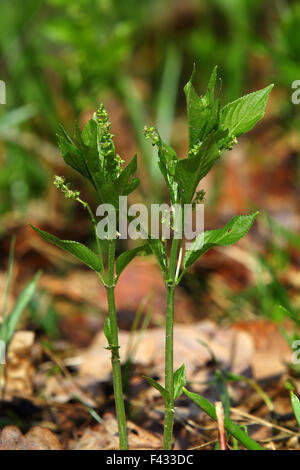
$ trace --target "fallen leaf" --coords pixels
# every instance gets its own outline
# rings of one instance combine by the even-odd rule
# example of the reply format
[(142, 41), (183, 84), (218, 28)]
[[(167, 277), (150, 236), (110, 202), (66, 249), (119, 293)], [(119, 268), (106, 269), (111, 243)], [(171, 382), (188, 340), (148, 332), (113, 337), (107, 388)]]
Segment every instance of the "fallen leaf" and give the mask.
[[(207, 348), (200, 344), (199, 340), (207, 344), (217, 359), (226, 367), (231, 367), (234, 372), (241, 373), (249, 367), (254, 353), (253, 339), (245, 332), (235, 330), (231, 328), (226, 330), (217, 327), (213, 322), (204, 321), (189, 325), (176, 325), (174, 329), (174, 368), (176, 369), (185, 363), (187, 376), (194, 379), (199, 369), (207, 364), (211, 357)], [(138, 363), (151, 368), (152, 372), (162, 378), (164, 374), (164, 353), (165, 333), (164, 328), (154, 328), (146, 331), (143, 336), (136, 354), (132, 359), (133, 363)], [(110, 355), (109, 351), (105, 349), (108, 343), (102, 331), (96, 337), (91, 347), (82, 353), (80, 371), (81, 375), (91, 376), (98, 380), (108, 380), (111, 372)], [(120, 331), (119, 336), (121, 361), (124, 362), (128, 343), (130, 336), (128, 332)], [(233, 355), (236, 359), (232, 365)]]
[[(86, 428), (78, 441), (73, 441), (70, 446), (71, 449), (76, 450), (110, 450), (119, 449), (118, 427), (116, 420), (111, 413), (106, 413), (103, 418), (103, 423), (92, 427)], [(134, 450), (159, 449), (162, 445), (161, 439), (152, 433), (143, 429), (130, 421), (127, 421), (128, 441), (129, 449)]]
[(34, 342), (34, 333), (30, 331), (17, 331), (14, 335), (10, 344), (9, 345), (6, 358), (6, 363), (2, 368), (2, 381), (5, 399), (9, 399), (16, 395), (25, 397), (32, 396), (33, 392), (33, 384), (34, 368), (32, 364), (31, 353)]
[(61, 450), (61, 446), (59, 441), (57, 437), (49, 429), (43, 428), (39, 426), (35, 426), (28, 431), (25, 435), (22, 434), (18, 427), (11, 425), (5, 427), (2, 431), (0, 435), (0, 450)]

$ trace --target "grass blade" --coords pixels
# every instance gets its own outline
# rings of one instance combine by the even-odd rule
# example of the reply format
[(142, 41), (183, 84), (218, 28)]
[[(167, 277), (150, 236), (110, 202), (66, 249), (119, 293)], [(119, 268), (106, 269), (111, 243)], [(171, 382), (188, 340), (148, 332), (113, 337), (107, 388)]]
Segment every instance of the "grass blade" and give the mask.
[[(225, 417), (224, 422), (227, 433), (228, 432), (235, 438), (240, 442), (249, 450), (266, 450), (250, 437), (228, 418)], [(195, 393), (190, 392), (185, 388), (183, 388), (183, 391), (189, 398), (215, 421), (217, 421), (215, 406), (205, 398)]]

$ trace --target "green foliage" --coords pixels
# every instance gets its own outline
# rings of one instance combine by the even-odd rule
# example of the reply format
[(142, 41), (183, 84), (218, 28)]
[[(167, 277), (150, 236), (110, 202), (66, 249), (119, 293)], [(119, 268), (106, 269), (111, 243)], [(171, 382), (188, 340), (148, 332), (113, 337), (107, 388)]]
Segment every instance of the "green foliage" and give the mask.
[(76, 142), (69, 136), (63, 128), (58, 136), (59, 146), (63, 157), (66, 163), (83, 176), (88, 179), (96, 190), (102, 203), (111, 203), (118, 209), (119, 196), (124, 196), (129, 194), (138, 186), (139, 182), (138, 178), (134, 176), (137, 166), (137, 157), (135, 156), (125, 169), (121, 168), (122, 161), (116, 152), (110, 131), (110, 124), (107, 113), (102, 103), (91, 121), (90, 119), (82, 131), (76, 126), (75, 134)]
[(220, 156), (220, 151), (217, 145), (214, 134), (213, 133), (206, 137), (203, 143), (201, 143), (193, 150), (194, 154), (192, 157), (184, 159), (178, 161), (175, 173), (176, 177), (181, 189), (182, 202), (186, 204), (191, 203), (199, 183), (203, 177), (207, 174)]
[(271, 91), (274, 85), (272, 84), (265, 88), (242, 97), (227, 105), (222, 109), (220, 117), (220, 127), (229, 131), (229, 136), (236, 138), (252, 129), (257, 122), (264, 116), (266, 105)]
[(170, 146), (164, 143), (159, 134), (157, 130), (153, 127), (144, 126), (144, 132), (146, 139), (152, 139), (152, 145), (157, 147), (159, 160), (158, 165), (168, 187), (170, 196), (171, 202), (174, 203), (178, 201), (178, 184), (175, 177), (175, 169), (177, 164), (177, 160), (176, 153)]
[(183, 365), (174, 372), (174, 399), (176, 399), (180, 397), (181, 396), (183, 387), (186, 385), (186, 376), (184, 363)]
[(56, 246), (61, 248), (71, 254), (85, 264), (98, 273), (100, 270), (100, 263), (98, 258), (96, 254), (86, 246), (80, 243), (75, 241), (61, 240), (57, 237), (49, 233), (31, 225), (30, 225), (44, 240)]
[(194, 84), (196, 70), (194, 69), (191, 77), (184, 89), (186, 97), (189, 133), (189, 149), (187, 158), (179, 160), (174, 150), (163, 142), (157, 130), (153, 127), (145, 127), (144, 131), (147, 138), (152, 140), (152, 145), (158, 148), (159, 167), (168, 187), (170, 199), (173, 204), (179, 202), (186, 204), (191, 203), (200, 182), (207, 174), (221, 155), (222, 151), (229, 149), (237, 142), (237, 137), (249, 131), (264, 116), (267, 101), (273, 85), (247, 95), (221, 108), (219, 95), (220, 91), (216, 94), (217, 68), (215, 67), (210, 78), (206, 93), (202, 98), (197, 94)]
[(197, 93), (193, 84), (196, 72), (195, 65), (190, 79), (185, 86), (184, 90), (186, 97), (189, 132), (189, 149), (191, 149), (200, 142), (203, 142), (208, 135), (215, 129), (218, 127), (219, 121), (220, 107), (219, 96), (215, 101), (215, 85), (217, 77), (217, 67), (214, 68), (210, 78), (206, 93), (202, 98)]
[[(180, 268), (183, 250), (183, 217), (185, 205), (192, 203), (193, 209), (197, 202), (203, 198), (203, 191), (197, 189), (200, 182), (209, 172), (224, 150), (232, 149), (233, 145), (237, 143), (237, 137), (250, 130), (264, 114), (268, 97), (273, 85), (245, 96), (221, 108), (219, 96), (220, 92), (216, 93), (217, 71), (215, 67), (210, 78), (206, 93), (202, 98), (198, 95), (194, 86), (195, 72), (195, 67), (191, 77), (184, 90), (186, 95), (189, 135), (189, 148), (187, 158), (179, 160), (173, 149), (164, 143), (155, 127), (144, 127), (145, 137), (152, 140), (152, 145), (157, 147), (159, 160), (158, 164), (167, 186), (172, 207), (172, 219), (171, 226), (174, 231), (169, 258), (167, 254), (166, 245), (159, 240), (154, 242), (148, 239), (149, 244), (159, 263), (167, 289), (165, 375), (166, 379), (164, 392), (169, 396), (164, 396), (165, 404), (164, 449), (170, 450), (172, 446), (172, 439), (174, 399), (180, 396), (182, 388), (185, 384), (185, 377), (184, 366), (173, 374), (173, 336), (175, 293), (175, 288), (188, 268), (200, 257), (211, 248), (218, 245), (223, 246), (231, 245), (241, 239), (250, 229), (258, 212), (248, 215), (236, 216), (221, 229), (207, 231), (197, 236), (184, 255), (183, 270), (180, 275)], [(245, 440), (241, 430), (237, 427), (227, 418), (227, 426), (233, 433), (234, 437)], [(249, 442), (249, 447), (260, 448), (258, 444)], [(226, 403), (226, 413), (228, 413), (228, 403)], [(180, 204), (181, 211), (177, 210)]]
[(116, 263), (116, 273), (118, 278), (122, 272), (126, 267), (137, 255), (142, 254), (150, 254), (151, 250), (150, 251), (149, 245), (145, 244), (143, 245), (124, 252), (117, 258)]
[(152, 386), (157, 390), (158, 390), (162, 397), (163, 397), (165, 404), (169, 403), (170, 399), (170, 396), (168, 391), (156, 381), (150, 377), (144, 376), (144, 377), (151, 386)]
[(290, 392), (292, 408), (294, 413), (299, 427), (300, 427), (300, 401), (298, 397), (292, 391)]
[[(264, 450), (264, 448), (250, 437), (238, 426), (234, 423), (228, 418), (224, 416), (224, 423), (226, 431), (230, 433), (233, 437), (243, 444), (248, 450)], [(183, 391), (192, 401), (215, 421), (217, 421), (215, 406), (209, 401), (202, 396), (198, 394), (190, 392), (185, 388), (183, 388)]]
[(151, 237), (147, 240), (152, 252), (156, 258), (162, 272), (166, 272), (167, 270), (167, 259), (166, 248), (164, 244), (158, 239), (152, 239)]
[(25, 287), (19, 296), (9, 316), (6, 316), (1, 326), (0, 333), (0, 338), (4, 343), (8, 345), (12, 338), (17, 327), (20, 318), (24, 310), (32, 298), (35, 292), (38, 281), (41, 273), (39, 271), (33, 278)]
[(111, 326), (110, 319), (111, 318), (107, 317), (104, 324), (104, 334), (107, 340), (109, 345), (112, 344)]
[(210, 230), (206, 231), (202, 234), (198, 235), (187, 251), (184, 258), (184, 268), (187, 269), (200, 257), (211, 248), (215, 246), (227, 246), (236, 242), (246, 235), (251, 227), (258, 213), (258, 212), (248, 215), (234, 216), (225, 226), (220, 229)]

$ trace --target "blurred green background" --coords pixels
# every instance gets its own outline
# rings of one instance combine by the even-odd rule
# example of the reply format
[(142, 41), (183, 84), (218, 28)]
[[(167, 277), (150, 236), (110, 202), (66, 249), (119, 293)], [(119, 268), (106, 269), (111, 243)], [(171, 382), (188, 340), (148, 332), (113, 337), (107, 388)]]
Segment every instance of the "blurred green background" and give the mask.
[[(74, 2), (63, 0), (11, 0), (1, 4), (0, 29), (0, 79), (6, 82), (6, 105), (0, 105), (0, 208), (2, 237), (15, 220), (24, 223), (34, 218), (64, 226), (61, 213), (51, 211), (58, 204), (51, 183), (53, 174), (62, 172), (83, 191), (88, 191), (64, 166), (56, 145), (56, 133), (60, 122), (70, 131), (76, 119), (82, 126), (102, 100), (110, 113), (118, 151), (127, 160), (137, 151), (139, 155), (139, 170), (142, 181), (141, 195), (149, 194), (152, 200), (159, 199), (164, 193), (151, 146), (144, 140), (142, 129), (145, 124), (156, 124), (166, 142), (171, 142), (182, 156), (188, 146), (183, 88), (196, 62), (199, 91), (204, 89), (213, 66), (217, 64), (223, 81), (223, 104), (273, 82), (275, 86), (266, 117), (254, 132), (243, 140), (243, 151), (251, 165), (245, 187), (253, 187), (252, 195), (247, 193), (244, 209), (249, 210), (253, 206), (265, 209), (290, 228), (292, 232), (284, 232), (270, 221), (259, 223), (275, 236), (271, 241), (262, 235), (257, 237), (258, 246), (266, 248), (257, 261), (263, 272), (268, 272), (267, 282), (256, 271), (256, 284), (234, 298), (229, 308), (232, 318), (254, 301), (258, 312), (277, 320), (282, 317), (278, 304), (297, 312), (299, 302), (296, 297), (295, 307), (291, 306), (288, 294), (277, 276), (289, 269), (292, 257), (298, 266), (300, 245), (297, 233), (299, 229), (299, 167), (298, 136), (300, 108), (291, 103), (291, 83), (300, 78), (300, 5), (298, 1), (270, 0), (125, 0), (78, 0)], [(222, 198), (223, 184), (230, 186), (236, 179), (230, 168), (221, 165), (213, 173), (213, 182), (207, 205), (227, 214), (229, 199)], [(239, 210), (240, 198), (236, 192), (231, 212)], [(185, 286), (192, 291), (192, 280), (188, 279)], [(296, 247), (297, 256), (289, 250)], [(197, 282), (194, 291), (199, 291)]]
[(12, 0), (1, 5), (0, 29), (0, 78), (7, 83), (7, 104), (0, 107), (0, 134), (1, 140), (0, 213), (12, 210), (25, 211), (28, 201), (46, 193), (50, 177), (49, 166), (59, 165), (55, 135), (59, 122), (71, 129), (74, 120), (84, 122), (100, 101), (109, 102), (112, 113), (116, 106), (134, 143), (128, 144), (128, 138), (119, 139), (121, 147), (141, 150), (152, 186), (159, 187), (159, 181), (151, 150), (142, 137), (144, 123), (155, 122), (166, 141), (171, 139), (173, 116), (184, 116), (184, 102), (182, 88), (189, 77), (194, 61), (198, 68), (199, 88), (204, 89), (211, 69), (217, 63), (223, 80), (224, 101), (232, 100), (247, 92), (273, 82), (282, 89), (286, 99), (280, 101), (281, 108), (278, 117), (285, 126), (291, 125), (290, 117), (298, 120), (296, 109), (290, 102), (290, 83), (299, 77), (300, 37), (300, 5), (295, 1), (227, 0), (153, 0), (149, 1), (133, 0), (79, 0), (72, 2), (61, 0)]

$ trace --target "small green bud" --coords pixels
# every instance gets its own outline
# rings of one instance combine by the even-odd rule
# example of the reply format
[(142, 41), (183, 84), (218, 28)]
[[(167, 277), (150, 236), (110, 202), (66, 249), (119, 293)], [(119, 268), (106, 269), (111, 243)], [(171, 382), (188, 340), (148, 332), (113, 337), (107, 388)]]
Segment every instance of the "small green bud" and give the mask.
[(159, 136), (156, 129), (154, 127), (144, 126), (144, 127), (143, 131), (146, 138), (147, 139), (151, 139), (152, 141), (152, 145), (154, 146), (159, 144)]
[(65, 183), (65, 178), (61, 176), (55, 175), (53, 179), (53, 184), (59, 189), (63, 188), (62, 187)]
[(203, 202), (203, 201), (205, 197), (205, 191), (203, 190), (199, 190), (196, 194), (192, 203), (192, 208), (194, 211), (196, 204)]
[(65, 183), (65, 179), (64, 177), (55, 175), (53, 180), (53, 184), (63, 193), (65, 198), (70, 199), (76, 199), (79, 197), (80, 193), (80, 192), (76, 190), (74, 191), (69, 188), (69, 183)]
[(197, 156), (197, 155), (202, 144), (201, 140), (200, 142), (199, 142), (192, 147), (189, 152), (189, 157)]

